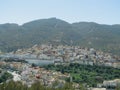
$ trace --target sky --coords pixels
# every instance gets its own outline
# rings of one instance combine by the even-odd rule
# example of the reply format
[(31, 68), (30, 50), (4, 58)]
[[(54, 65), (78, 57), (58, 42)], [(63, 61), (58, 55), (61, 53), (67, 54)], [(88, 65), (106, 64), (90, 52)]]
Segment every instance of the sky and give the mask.
[(102, 24), (120, 24), (120, 0), (0, 0), (0, 24), (9, 23), (16, 23), (21, 25), (21, 24), (34, 20), (48, 18), (55, 17), (66, 21), (70, 23), (77, 22), (85, 21), (90, 22), (94, 22)]

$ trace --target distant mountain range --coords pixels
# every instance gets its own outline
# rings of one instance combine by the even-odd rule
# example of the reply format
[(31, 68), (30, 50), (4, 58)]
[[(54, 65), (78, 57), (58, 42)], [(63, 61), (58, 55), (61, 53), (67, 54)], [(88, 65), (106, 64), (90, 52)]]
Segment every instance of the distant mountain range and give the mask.
[(92, 22), (83, 22), (73, 23), (71, 24), (65, 21), (58, 19), (54, 18), (51, 18), (47, 19), (42, 19), (29, 22), (22, 25), (6, 23), (7, 24), (0, 24), (0, 49), (3, 51), (11, 51), (15, 50), (19, 48), (24, 48), (33, 46), (35, 44), (49, 43), (56, 44), (61, 44), (76, 45), (80, 45), (86, 47), (93, 47), (97, 49), (100, 49), (105, 51), (110, 52), (117, 54), (120, 54), (120, 25), (109, 25), (99, 24)]

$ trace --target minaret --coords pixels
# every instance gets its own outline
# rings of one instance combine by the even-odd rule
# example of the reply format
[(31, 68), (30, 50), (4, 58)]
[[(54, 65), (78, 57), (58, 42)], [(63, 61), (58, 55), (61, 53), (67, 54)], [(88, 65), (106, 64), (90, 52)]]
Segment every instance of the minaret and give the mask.
[(70, 82), (73, 82), (73, 79), (71, 75), (69, 73), (70, 78)]

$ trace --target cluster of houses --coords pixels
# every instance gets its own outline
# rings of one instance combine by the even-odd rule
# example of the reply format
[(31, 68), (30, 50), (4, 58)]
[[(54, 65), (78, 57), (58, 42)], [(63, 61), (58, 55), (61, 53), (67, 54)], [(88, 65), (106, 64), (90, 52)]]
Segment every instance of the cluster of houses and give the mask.
[(74, 63), (75, 63), (94, 65), (94, 64), (99, 65), (109, 66), (117, 68), (120, 68), (120, 58), (116, 56), (112, 56), (112, 55), (108, 53), (104, 53), (101, 51), (97, 51), (93, 48), (84, 48), (79, 46), (75, 46), (61, 45), (35, 45), (31, 48), (25, 49), (18, 49), (17, 51), (9, 53), (8, 54), (13, 56), (15, 57), (24, 58), (28, 59), (27, 58), (43, 60), (54, 60), (54, 63), (57, 64)]
[(30, 64), (18, 62), (8, 62), (0, 61), (0, 68), (2, 68), (2, 71), (7, 71), (7, 72), (12, 74), (13, 76), (13, 80), (16, 81), (21, 81), (22, 83), (27, 85), (30, 86), (34, 83), (38, 81), (42, 84), (46, 86), (47, 86), (51, 87), (54, 83), (58, 82), (59, 85), (58, 86), (64, 85), (65, 81), (65, 78), (69, 78), (69, 74), (61, 74), (63, 73), (47, 70), (43, 69), (45, 68), (36, 67), (32, 67)]
[(62, 86), (65, 82), (65, 78), (68, 78), (70, 76), (67, 74), (68, 75), (62, 74), (59, 72), (49, 71), (42, 68), (36, 67), (28, 67), (30, 68), (26, 68), (26, 69), (22, 71), (21, 75), (22, 79), (21, 77), (22, 82), (28, 85), (29, 87), (31, 85), (37, 81), (41, 82), (42, 85), (43, 83), (43, 85), (51, 87), (54, 83), (58, 82), (59, 86), (61, 84)]
[(117, 89), (118, 90), (120, 89), (120, 88), (119, 88), (120, 86), (120, 79), (116, 79), (112, 80), (106, 80), (102, 82), (104, 83), (98, 84), (97, 88), (91, 88), (88, 90), (115, 90), (115, 88), (117, 88), (118, 87), (119, 89)]

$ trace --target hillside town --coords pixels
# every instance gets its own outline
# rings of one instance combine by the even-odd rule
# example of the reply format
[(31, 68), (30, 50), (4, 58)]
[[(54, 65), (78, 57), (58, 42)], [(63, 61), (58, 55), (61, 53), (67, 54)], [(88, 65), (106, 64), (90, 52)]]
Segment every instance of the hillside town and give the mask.
[[(36, 66), (35, 62), (31, 64), (27, 62), (24, 61), (29, 60), (49, 61), (53, 61), (53, 64), (56, 65), (68, 65), (71, 63), (78, 63), (84, 65), (89, 65), (93, 66), (94, 65), (103, 66), (112, 67), (120, 69), (120, 58), (111, 54), (102, 52), (103, 51), (98, 51), (93, 48), (85, 48), (78, 46), (59, 45), (53, 45), (49, 44), (51, 45), (35, 45), (31, 48), (25, 49), (19, 49), (16, 51), (15, 51), (3, 54), (1, 51), (0, 58), (0, 67), (2, 72), (1, 71), (0, 75), (5, 72), (11, 73), (9, 74), (13, 75), (13, 81), (21, 81), (24, 86), (24, 84), (27, 85), (29, 87), (37, 81), (41, 82), (42, 84), (43, 85), (49, 87), (53, 87), (51, 86), (57, 83), (57, 86), (55, 87), (60, 87), (64, 85), (66, 81), (65, 80), (66, 78), (70, 78), (71, 80), (71, 77), (69, 73), (63, 73), (51, 70), (47, 70), (44, 68)], [(107, 90), (105, 87), (111, 86), (115, 87), (116, 86), (120, 83), (120, 78), (113, 80), (104, 80), (103, 83), (99, 84), (98, 84), (96, 88), (89, 88), (88, 86), (88, 90)], [(10, 79), (6, 80), (9, 82)], [(75, 85), (77, 88), (77, 83)], [(103, 87), (104, 86), (104, 89)]]
[(98, 51), (93, 48), (85, 48), (78, 46), (59, 45), (53, 45), (49, 44), (51, 45), (43, 44), (45, 45), (35, 45), (31, 48), (25, 49), (19, 49), (16, 51), (8, 53), (1, 55), (1, 57), (6, 57), (10, 58), (8, 57), (27, 59), (32, 59), (43, 60), (47, 60), (51, 61), (54, 60), (54, 64), (59, 65), (57, 64), (62, 64), (77, 63), (91, 65), (101, 65), (108, 66), (116, 68), (120, 68), (120, 57), (113, 55), (109, 53), (105, 53), (101, 51)]

